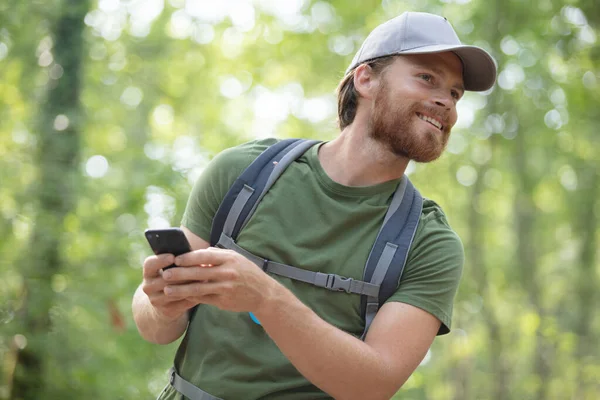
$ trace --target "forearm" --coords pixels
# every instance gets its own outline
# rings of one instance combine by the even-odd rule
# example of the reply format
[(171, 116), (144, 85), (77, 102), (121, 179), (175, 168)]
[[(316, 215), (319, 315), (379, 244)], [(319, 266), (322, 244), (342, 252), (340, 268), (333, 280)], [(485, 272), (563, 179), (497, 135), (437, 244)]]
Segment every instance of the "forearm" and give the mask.
[(186, 330), (188, 323), (188, 312), (175, 319), (168, 319), (160, 316), (150, 302), (148, 297), (143, 291), (140, 285), (135, 292), (132, 304), (133, 317), (140, 334), (144, 339), (152, 343), (161, 344), (168, 344), (178, 339)]
[(291, 362), (306, 378), (321, 389), (337, 399), (390, 399), (402, 382), (398, 382), (398, 377), (393, 375), (390, 366), (385, 362), (385, 357), (367, 344), (327, 323), (295, 297), (290, 291), (279, 285), (274, 296), (256, 314), (268, 334)]

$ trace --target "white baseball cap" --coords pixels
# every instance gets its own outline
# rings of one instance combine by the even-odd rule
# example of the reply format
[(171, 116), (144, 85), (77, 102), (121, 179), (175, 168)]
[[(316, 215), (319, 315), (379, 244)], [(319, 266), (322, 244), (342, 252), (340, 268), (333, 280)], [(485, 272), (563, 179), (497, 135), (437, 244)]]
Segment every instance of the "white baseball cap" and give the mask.
[(474, 46), (463, 45), (451, 25), (446, 18), (433, 14), (417, 12), (406, 12), (376, 27), (365, 40), (346, 71), (346, 74), (361, 64), (378, 58), (391, 55), (436, 53), (452, 51), (461, 59), (463, 66), (463, 79), (466, 90), (475, 91), (484, 91), (492, 87), (496, 79), (497, 68), (494, 60), (490, 54), (481, 48)]

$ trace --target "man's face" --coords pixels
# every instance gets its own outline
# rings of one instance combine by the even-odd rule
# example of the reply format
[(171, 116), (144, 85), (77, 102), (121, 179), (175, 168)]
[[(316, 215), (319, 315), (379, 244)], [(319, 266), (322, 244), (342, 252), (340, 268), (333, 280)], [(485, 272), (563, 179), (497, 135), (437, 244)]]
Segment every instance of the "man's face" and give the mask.
[(437, 159), (442, 153), (448, 141), (451, 129), (457, 120), (456, 103), (463, 96), (462, 62), (453, 52), (431, 54), (409, 55), (400, 56), (381, 73), (379, 86), (373, 100), (369, 124), (369, 136), (385, 144), (394, 154), (419, 162), (428, 162)]

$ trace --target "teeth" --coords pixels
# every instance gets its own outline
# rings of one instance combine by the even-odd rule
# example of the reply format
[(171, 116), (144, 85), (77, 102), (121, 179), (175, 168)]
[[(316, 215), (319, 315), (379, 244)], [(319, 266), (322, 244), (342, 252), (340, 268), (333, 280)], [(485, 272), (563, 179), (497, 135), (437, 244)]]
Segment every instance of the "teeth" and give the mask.
[(417, 114), (419, 118), (432, 124), (441, 130), (442, 128), (442, 124), (438, 121), (432, 118), (425, 116), (421, 114)]

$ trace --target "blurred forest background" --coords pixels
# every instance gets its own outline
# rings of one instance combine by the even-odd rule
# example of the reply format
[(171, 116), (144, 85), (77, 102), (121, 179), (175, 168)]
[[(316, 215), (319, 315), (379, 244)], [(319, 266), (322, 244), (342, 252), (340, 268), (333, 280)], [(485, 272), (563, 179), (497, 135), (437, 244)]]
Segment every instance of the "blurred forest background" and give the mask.
[(300, 137), (330, 139), (337, 135), (335, 87), (366, 34), (376, 25), (407, 10), (429, 11), (448, 17), (464, 42), (490, 49), (499, 64), (498, 84), (487, 93), (468, 93), (459, 105), (459, 119), (444, 157), (430, 165), (411, 165), (410, 176), (425, 196), (440, 202), (464, 242), (467, 258), (464, 276), (456, 301), (453, 333), (437, 339), (425, 360), (396, 397), (400, 399), (600, 399), (599, 235), (600, 53), (600, 8), (595, 0), (540, 1), (496, 0), (319, 1), (307, 0), (36, 0), (0, 2), (0, 399), (153, 399), (165, 384), (176, 346), (148, 345), (138, 335), (129, 310), (132, 295), (141, 278), (141, 261), (151, 253), (142, 233), (148, 227), (178, 226), (191, 186), (212, 156), (227, 147), (260, 137)]

